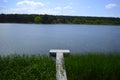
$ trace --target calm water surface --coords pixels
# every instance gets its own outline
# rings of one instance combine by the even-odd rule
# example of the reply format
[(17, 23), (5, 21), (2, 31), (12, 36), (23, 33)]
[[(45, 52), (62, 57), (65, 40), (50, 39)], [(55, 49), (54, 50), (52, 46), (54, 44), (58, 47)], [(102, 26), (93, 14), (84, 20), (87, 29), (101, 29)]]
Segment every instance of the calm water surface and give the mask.
[(73, 24), (67, 25), (62, 24), (52, 25), (34, 24), (0, 24), (0, 54), (16, 54), (14, 53), (21, 54), (39, 54), (44, 53), (48, 54), (50, 49), (70, 49), (72, 53), (87, 52), (120, 52), (120, 26), (114, 26), (96, 25), (71, 25)]

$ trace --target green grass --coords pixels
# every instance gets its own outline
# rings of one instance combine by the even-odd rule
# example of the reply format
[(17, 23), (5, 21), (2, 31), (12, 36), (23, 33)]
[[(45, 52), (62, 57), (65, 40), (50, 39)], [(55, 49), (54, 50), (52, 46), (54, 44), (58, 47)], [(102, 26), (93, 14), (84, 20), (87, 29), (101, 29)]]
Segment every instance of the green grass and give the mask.
[(67, 74), (68, 80), (120, 80), (120, 55), (111, 54), (107, 55), (109, 54), (106, 55), (104, 54), (84, 54), (80, 55), (71, 55), (67, 57), (65, 57), (65, 65)]
[(37, 56), (33, 55), (29, 56), (23, 55), (22, 56), (18, 55), (10, 55), (12, 56), (8, 56), (2, 57), (0, 55), (0, 80), (55, 80), (56, 78), (56, 72), (55, 63), (50, 57), (46, 56)]
[[(68, 80), (120, 80), (120, 55), (116, 54), (97, 54), (93, 53), (95, 54), (90, 54), (74, 55), (70, 55), (66, 57), (65, 58), (65, 66), (67, 74)], [(0, 80), (56, 80), (56, 69), (55, 62), (51, 57), (44, 55), (40, 56), (30, 55), (32, 56), (22, 55), (23, 56), (17, 55), (11, 55), (7, 56), (0, 56)]]

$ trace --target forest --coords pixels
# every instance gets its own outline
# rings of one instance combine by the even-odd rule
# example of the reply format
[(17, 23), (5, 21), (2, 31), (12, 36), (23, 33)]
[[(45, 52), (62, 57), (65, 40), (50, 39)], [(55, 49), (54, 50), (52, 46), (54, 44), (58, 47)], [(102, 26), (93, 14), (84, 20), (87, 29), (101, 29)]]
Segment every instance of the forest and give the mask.
[(45, 15), (29, 14), (0, 14), (0, 23), (30, 23), (45, 24), (93, 24), (108, 25), (120, 25), (120, 18), (118, 17), (100, 17), (84, 16), (71, 16), (55, 15), (49, 15), (45, 14)]

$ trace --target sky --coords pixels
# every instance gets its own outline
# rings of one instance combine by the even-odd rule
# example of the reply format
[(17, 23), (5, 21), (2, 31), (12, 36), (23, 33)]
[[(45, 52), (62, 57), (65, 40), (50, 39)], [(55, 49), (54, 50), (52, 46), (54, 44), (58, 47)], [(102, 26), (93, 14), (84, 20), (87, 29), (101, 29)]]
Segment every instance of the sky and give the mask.
[(120, 17), (120, 0), (0, 0), (0, 15), (1, 13), (8, 14), (41, 14), (56, 15), (60, 15), (77, 16), (90, 16), (107, 17)]

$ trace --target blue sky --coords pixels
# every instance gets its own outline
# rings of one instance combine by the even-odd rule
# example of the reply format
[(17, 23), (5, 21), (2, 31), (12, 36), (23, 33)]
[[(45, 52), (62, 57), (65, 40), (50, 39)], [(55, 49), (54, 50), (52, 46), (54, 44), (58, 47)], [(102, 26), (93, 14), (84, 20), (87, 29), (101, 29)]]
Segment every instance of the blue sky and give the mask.
[(107, 17), (120, 17), (120, 0), (0, 0), (0, 13), (13, 14), (42, 14), (59, 15), (64, 15), (81, 16), (98, 16), (102, 17), (100, 16)]

